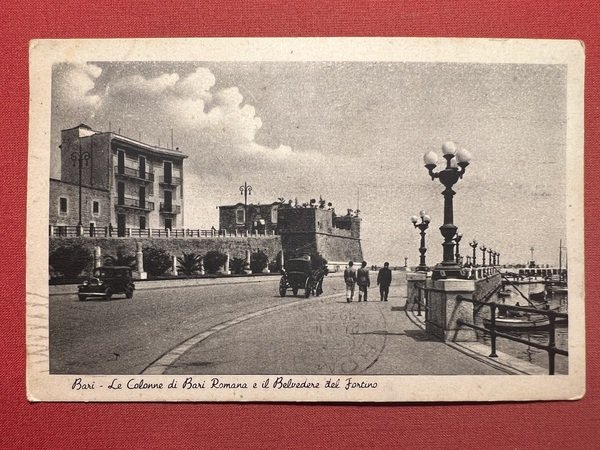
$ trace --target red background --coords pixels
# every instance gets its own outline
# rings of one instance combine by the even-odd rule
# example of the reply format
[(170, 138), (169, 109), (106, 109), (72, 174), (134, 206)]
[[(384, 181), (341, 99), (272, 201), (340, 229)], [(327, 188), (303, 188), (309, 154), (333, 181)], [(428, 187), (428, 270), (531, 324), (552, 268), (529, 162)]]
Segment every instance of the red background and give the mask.
[(183, 447), (352, 447), (453, 448), (458, 447), (561, 448), (599, 448), (600, 427), (597, 377), (600, 367), (599, 336), (595, 322), (600, 320), (597, 290), (598, 239), (592, 219), (586, 221), (586, 261), (587, 394), (583, 400), (575, 402), (426, 405), (187, 404), (28, 404), (25, 394), (25, 243), (28, 112), (28, 40), (38, 38), (242, 36), (395, 36), (565, 38), (584, 40), (586, 47), (585, 166), (586, 180), (586, 216), (600, 213), (600, 182), (594, 175), (600, 161), (599, 109), (600, 1), (454, 1), (450, 2), (349, 0), (334, 2), (297, 0), (282, 7), (274, 1), (180, 1), (176, 2), (87, 0), (47, 1), (43, 2), (7, 0), (1, 4), (1, 129), (0, 170), (4, 177), (0, 198), (0, 228), (2, 232), (2, 271), (0, 275), (2, 319), (0, 446), (45, 448), (88, 447), (178, 448)]

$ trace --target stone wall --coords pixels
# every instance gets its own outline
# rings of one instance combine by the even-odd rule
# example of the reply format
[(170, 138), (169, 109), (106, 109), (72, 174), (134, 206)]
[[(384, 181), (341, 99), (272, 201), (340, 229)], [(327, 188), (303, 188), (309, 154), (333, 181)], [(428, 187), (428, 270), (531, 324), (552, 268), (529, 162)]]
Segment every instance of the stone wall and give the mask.
[(204, 254), (213, 250), (223, 252), (228, 252), (231, 258), (237, 257), (244, 258), (246, 250), (253, 252), (261, 250), (267, 254), (270, 261), (274, 261), (281, 250), (281, 241), (279, 236), (267, 236), (265, 237), (231, 237), (168, 239), (131, 238), (95, 238), (85, 237), (63, 238), (51, 238), (49, 244), (49, 252), (52, 253), (57, 247), (79, 244), (89, 249), (92, 254), (94, 247), (99, 246), (103, 256), (109, 255), (116, 256), (119, 250), (125, 255), (135, 255), (137, 243), (141, 243), (143, 247), (147, 246), (162, 249), (175, 256), (180, 256), (184, 253)]
[(359, 262), (363, 260), (363, 255), (361, 245), (361, 241), (358, 239), (322, 234), (316, 234), (317, 250), (320, 253), (329, 261), (343, 262), (353, 260), (351, 261)]

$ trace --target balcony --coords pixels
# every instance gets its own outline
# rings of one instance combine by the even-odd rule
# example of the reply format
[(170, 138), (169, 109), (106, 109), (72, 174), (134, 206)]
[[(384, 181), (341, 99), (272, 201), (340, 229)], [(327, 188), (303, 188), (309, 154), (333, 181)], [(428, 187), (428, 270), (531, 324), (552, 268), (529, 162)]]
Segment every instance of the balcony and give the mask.
[(117, 176), (150, 182), (154, 182), (154, 173), (150, 172), (142, 172), (138, 169), (129, 167), (121, 167), (117, 165), (114, 168), (115, 173)]
[(132, 198), (124, 198), (122, 202), (118, 202), (115, 206), (118, 208), (123, 208), (139, 210), (148, 212), (150, 211), (154, 211), (155, 207), (154, 202), (146, 201), (140, 201), (140, 199)]
[(160, 176), (159, 179), (159, 183), (171, 186), (177, 186), (181, 185), (181, 178), (177, 177), (170, 177)]
[(180, 205), (168, 204), (161, 202), (160, 205), (160, 213), (169, 214), (180, 214), (181, 212), (181, 207)]

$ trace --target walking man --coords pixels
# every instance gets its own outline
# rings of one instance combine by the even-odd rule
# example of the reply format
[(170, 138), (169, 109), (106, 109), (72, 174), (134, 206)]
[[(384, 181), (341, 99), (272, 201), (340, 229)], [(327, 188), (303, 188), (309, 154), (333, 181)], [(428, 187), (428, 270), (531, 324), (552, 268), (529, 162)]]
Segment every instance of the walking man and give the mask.
[(353, 300), (355, 285), (357, 278), (355, 270), (353, 268), (353, 262), (349, 260), (348, 266), (344, 272), (344, 278), (346, 286), (346, 298), (348, 303)]
[(389, 263), (385, 262), (383, 268), (379, 270), (377, 279), (377, 283), (380, 288), (380, 301), (388, 302), (389, 287), (391, 283), (392, 279), (392, 274), (389, 268)]
[(367, 291), (370, 286), (369, 271), (366, 267), (367, 264), (366, 261), (362, 261), (361, 268), (357, 272), (357, 283), (359, 287), (359, 297), (358, 301), (360, 302), (364, 293), (364, 301), (367, 302)]

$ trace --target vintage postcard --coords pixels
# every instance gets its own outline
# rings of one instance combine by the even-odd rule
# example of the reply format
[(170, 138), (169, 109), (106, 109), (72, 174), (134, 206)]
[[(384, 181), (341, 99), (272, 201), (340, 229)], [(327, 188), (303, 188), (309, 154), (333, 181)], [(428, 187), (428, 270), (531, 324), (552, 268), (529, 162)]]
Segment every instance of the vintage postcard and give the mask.
[(27, 243), (27, 393), (30, 401), (252, 401), (365, 402), (545, 400), (582, 398), (585, 391), (583, 193), (583, 120), (584, 48), (582, 42), (549, 40), (370, 38), (36, 40), (30, 44), (30, 119)]

